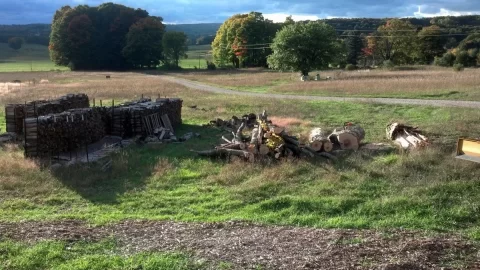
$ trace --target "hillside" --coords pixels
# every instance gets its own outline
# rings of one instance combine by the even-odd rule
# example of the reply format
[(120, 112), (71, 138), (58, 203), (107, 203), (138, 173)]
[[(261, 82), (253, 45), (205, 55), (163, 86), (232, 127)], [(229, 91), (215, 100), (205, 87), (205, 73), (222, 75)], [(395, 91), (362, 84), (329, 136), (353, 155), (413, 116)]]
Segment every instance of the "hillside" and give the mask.
[[(453, 32), (470, 32), (475, 30), (480, 31), (480, 15), (467, 15), (469, 16), (447, 17), (423, 18), (404, 18), (419, 27), (428, 26), (434, 24)], [(50, 24), (31, 24), (27, 25), (0, 25), (0, 42), (6, 42), (9, 37), (16, 36), (25, 38), (27, 43), (35, 44), (48, 45), (50, 30)], [(210, 44), (218, 29), (222, 23), (203, 23), (199, 24), (184, 24), (166, 25), (167, 31), (178, 31), (185, 32), (189, 39), (189, 45), (196, 45)], [(321, 20), (339, 30), (362, 30), (367, 33), (373, 31), (386, 22), (387, 18), (382, 19), (374, 18), (334, 18), (332, 19), (325, 19)], [(197, 44), (197, 38), (205, 37), (206, 38)]]

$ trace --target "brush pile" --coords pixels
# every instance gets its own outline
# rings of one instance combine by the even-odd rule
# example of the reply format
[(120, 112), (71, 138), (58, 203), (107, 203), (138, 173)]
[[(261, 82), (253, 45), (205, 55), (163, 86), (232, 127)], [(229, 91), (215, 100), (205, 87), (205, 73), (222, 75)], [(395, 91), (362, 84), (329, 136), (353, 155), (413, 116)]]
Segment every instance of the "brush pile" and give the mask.
[[(240, 123), (235, 132), (232, 132), (233, 139), (221, 138), (226, 142), (211, 150), (203, 151), (192, 151), (201, 156), (220, 157), (238, 156), (250, 162), (256, 162), (254, 160), (291, 158), (302, 157), (308, 157), (312, 158), (319, 156), (335, 159), (335, 157), (321, 150), (324, 148), (323, 137), (318, 139), (323, 143), (315, 149), (307, 145), (301, 143), (297, 137), (288, 134), (285, 128), (274, 125), (269, 119), (265, 110), (263, 113), (257, 116), (253, 114), (246, 115), (240, 119), (233, 116), (231, 121), (223, 121), (213, 120), (211, 124), (221, 123), (225, 126), (231, 127), (235, 127), (234, 123)], [(251, 129), (246, 136), (244, 133), (244, 129), (251, 126)], [(223, 123), (229, 123), (228, 125)]]
[(394, 141), (397, 145), (406, 150), (411, 149), (421, 148), (427, 146), (429, 142), (428, 138), (424, 136), (422, 131), (417, 128), (419, 127), (414, 127), (402, 124), (396, 123), (392, 123), (387, 126), (386, 131), (387, 138)]

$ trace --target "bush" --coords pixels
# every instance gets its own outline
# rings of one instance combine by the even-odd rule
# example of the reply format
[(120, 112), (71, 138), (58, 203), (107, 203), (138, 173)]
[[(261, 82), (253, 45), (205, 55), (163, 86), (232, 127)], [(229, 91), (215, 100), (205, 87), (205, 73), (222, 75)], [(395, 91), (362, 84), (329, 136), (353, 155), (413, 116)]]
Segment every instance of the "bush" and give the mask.
[(11, 49), (18, 50), (21, 48), (24, 42), (24, 40), (22, 38), (18, 37), (13, 37), (9, 39), (8, 40), (8, 45)]
[(207, 69), (210, 70), (216, 70), (216, 65), (212, 62), (207, 60), (206, 62), (207, 64)]
[(441, 57), (435, 57), (434, 64), (438, 66), (440, 66), (447, 67), (452, 66), (455, 61), (455, 54), (454, 56), (451, 52), (447, 52)]
[(459, 72), (464, 70), (464, 65), (460, 64), (454, 64), (453, 66), (453, 70)]
[(393, 69), (395, 66), (396, 65), (392, 62), (394, 61), (389, 60), (385, 60), (382, 65), (383, 68), (389, 69)]
[(356, 68), (358, 67), (352, 64), (347, 64), (345, 67), (346, 70), (351, 71), (358, 69)]
[(457, 53), (457, 58), (456, 56), (455, 64), (461, 64), (463, 66), (469, 66), (470, 58), (467, 51), (461, 51)]

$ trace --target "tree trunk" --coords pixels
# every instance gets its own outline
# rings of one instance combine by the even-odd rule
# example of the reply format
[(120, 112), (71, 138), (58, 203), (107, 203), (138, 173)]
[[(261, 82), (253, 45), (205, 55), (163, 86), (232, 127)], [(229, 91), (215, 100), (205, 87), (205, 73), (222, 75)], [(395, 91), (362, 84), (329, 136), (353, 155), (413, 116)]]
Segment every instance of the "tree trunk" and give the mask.
[(358, 150), (360, 144), (361, 138), (358, 133), (348, 129), (344, 129), (339, 131), (335, 130), (329, 137), (330, 141), (335, 144), (339, 145), (341, 149), (346, 150)]

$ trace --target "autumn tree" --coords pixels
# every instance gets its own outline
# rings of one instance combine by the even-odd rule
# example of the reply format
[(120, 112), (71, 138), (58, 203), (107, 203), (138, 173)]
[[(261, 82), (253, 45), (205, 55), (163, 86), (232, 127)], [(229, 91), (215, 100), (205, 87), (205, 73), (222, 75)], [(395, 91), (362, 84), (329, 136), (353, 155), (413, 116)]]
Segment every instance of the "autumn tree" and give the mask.
[(179, 59), (185, 56), (188, 49), (187, 42), (187, 37), (185, 33), (181, 32), (169, 31), (164, 34), (163, 41), (163, 48), (165, 57), (165, 61), (177, 67), (179, 66)]
[(128, 62), (132, 64), (133, 67), (138, 68), (146, 67), (148, 68), (157, 67), (162, 59), (162, 39), (165, 31), (165, 27), (162, 23), (162, 18), (158, 17), (147, 17), (140, 20), (130, 27), (126, 40), (126, 45), (121, 52)]
[(334, 28), (322, 22), (311, 22), (307, 23), (297, 23), (286, 26), (277, 33), (271, 46), (273, 52), (268, 58), (268, 62), (271, 67), (278, 70), (300, 71), (302, 75), (307, 75), (311, 70), (327, 68), (330, 63), (334, 62), (339, 55), (341, 46)]
[(409, 22), (409, 21), (397, 19), (388, 20), (385, 25), (379, 27), (376, 33), (371, 38), (371, 43), (375, 43), (376, 52), (379, 53), (383, 60), (388, 60), (392, 61), (396, 64), (402, 64), (412, 62), (413, 59), (417, 50), (416, 27)]
[(213, 56), (215, 61), (219, 66), (223, 66), (229, 63), (236, 67), (245, 66), (265, 66), (267, 57), (271, 52), (269, 45), (272, 41), (279, 26), (270, 21), (265, 19), (261, 13), (256, 12), (252, 12), (248, 14), (238, 14), (231, 17), (222, 24), (219, 29), (212, 44)]
[(19, 50), (22, 46), (24, 42), (24, 40), (22, 38), (18, 37), (13, 37), (8, 39), (8, 45), (11, 49), (15, 50)]

